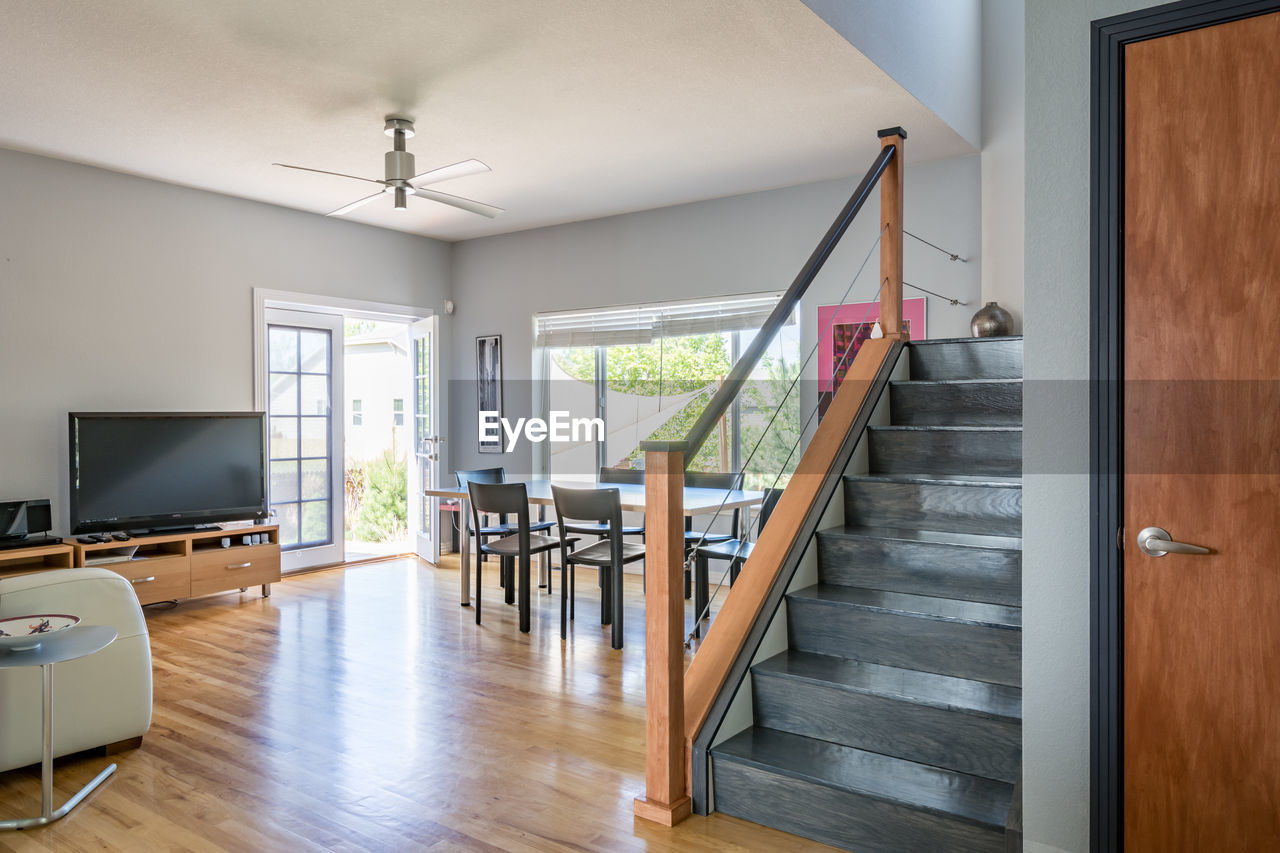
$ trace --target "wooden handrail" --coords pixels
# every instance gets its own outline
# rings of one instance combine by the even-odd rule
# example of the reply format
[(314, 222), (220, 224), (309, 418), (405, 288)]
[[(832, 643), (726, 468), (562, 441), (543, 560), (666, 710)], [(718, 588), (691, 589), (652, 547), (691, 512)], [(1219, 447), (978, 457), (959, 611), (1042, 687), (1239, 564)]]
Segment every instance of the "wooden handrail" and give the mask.
[(816, 432), (805, 451), (742, 570), (684, 676), (684, 730), (690, 738), (701, 729), (753, 624), (759, 617), (769, 591), (786, 562), (785, 557), (804, 528), (803, 521), (823, 497), (822, 485), (828, 476), (858, 411), (862, 408), (894, 342), (886, 338), (865, 340)]
[(880, 294), (880, 324), (885, 338), (906, 340), (902, 322), (903, 250), (904, 159), (902, 155), (906, 133), (901, 127), (879, 131), (883, 150), (895, 149), (899, 155), (889, 162), (880, 180), (881, 194), (880, 212), (881, 224), (880, 264), (881, 281)]

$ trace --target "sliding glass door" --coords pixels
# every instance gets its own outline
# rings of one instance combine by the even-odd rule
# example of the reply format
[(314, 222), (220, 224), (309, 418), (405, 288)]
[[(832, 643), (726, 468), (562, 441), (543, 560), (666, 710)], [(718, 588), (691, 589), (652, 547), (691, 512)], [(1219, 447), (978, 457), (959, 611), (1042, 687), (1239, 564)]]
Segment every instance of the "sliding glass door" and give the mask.
[(343, 421), (335, 412), (334, 401), (342, 401), (342, 320), (341, 316), (270, 308), (266, 312), (267, 411), (269, 423), (269, 502), (279, 524), (283, 571), (288, 571), (343, 561)]
[(442, 536), (450, 532), (439, 528), (439, 498), (426, 495), (427, 491), (436, 488), (439, 478), (440, 445), (445, 439), (439, 433), (436, 370), (437, 361), (436, 336), (437, 319), (433, 317), (411, 324), (409, 331), (413, 369), (413, 443), (411, 464), (409, 516), (414, 532), (414, 551), (422, 558), (433, 563), (439, 563)]

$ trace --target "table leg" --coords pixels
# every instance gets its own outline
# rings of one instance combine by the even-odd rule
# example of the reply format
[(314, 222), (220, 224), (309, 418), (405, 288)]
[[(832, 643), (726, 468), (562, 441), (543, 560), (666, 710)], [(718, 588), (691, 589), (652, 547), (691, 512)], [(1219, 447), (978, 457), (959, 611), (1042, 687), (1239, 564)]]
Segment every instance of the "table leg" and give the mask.
[(752, 539), (751, 532), (751, 505), (742, 508), (742, 527), (738, 534), (739, 539), (745, 541)]
[(41, 792), (42, 808), (40, 817), (5, 820), (0, 822), (0, 830), (18, 830), (47, 825), (65, 816), (117, 769), (115, 762), (109, 765), (58, 809), (53, 809), (52, 724), (52, 664), (43, 664), (42, 668), (42, 731)]
[(469, 606), (471, 602), (470, 596), (469, 585), (471, 538), (465, 526), (467, 520), (470, 516), (469, 497), (461, 497), (459, 505), (460, 557), (460, 598), (461, 606)]

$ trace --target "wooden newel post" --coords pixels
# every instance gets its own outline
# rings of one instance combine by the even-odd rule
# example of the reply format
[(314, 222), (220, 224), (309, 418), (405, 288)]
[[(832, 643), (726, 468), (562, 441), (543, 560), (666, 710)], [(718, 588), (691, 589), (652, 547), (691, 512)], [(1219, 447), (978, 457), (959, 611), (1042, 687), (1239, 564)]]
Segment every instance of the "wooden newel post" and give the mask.
[(907, 134), (900, 126), (879, 131), (882, 147), (895, 146), (896, 150), (880, 179), (881, 195), (881, 216), (880, 271), (881, 279), (880, 302), (880, 323), (885, 339), (906, 339), (902, 322), (903, 274), (903, 238), (904, 144)]
[(691, 803), (687, 788), (684, 721), (684, 609), (683, 586), (684, 541), (683, 518), (684, 442), (645, 442), (645, 448), (646, 604), (646, 792), (634, 800), (634, 815), (672, 827), (690, 815)]

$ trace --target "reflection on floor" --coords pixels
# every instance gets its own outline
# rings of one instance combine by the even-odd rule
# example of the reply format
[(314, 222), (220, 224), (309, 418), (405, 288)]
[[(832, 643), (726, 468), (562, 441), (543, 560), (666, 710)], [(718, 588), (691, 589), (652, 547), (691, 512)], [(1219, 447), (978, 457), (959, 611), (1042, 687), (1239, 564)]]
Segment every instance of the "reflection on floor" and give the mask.
[[(594, 577), (583, 571), (578, 580), (578, 618), (567, 643), (559, 639), (559, 590), (536, 597), (531, 634), (518, 633), (516, 609), (503, 605), (495, 566), (486, 572), (484, 624), (476, 627), (471, 609), (459, 607), (456, 557), (438, 569), (410, 558), (297, 576), (276, 585), (269, 600), (252, 593), (214, 596), (148, 610), (155, 670), (155, 721), (141, 749), (118, 756), (119, 773), (66, 819), (50, 827), (0, 835), (0, 851), (177, 849), (254, 851), (561, 850), (819, 850), (818, 845), (725, 816), (694, 817), (672, 830), (633, 819), (631, 797), (643, 790), (643, 612), (639, 578), (627, 579), (626, 649), (611, 651), (607, 628), (598, 625), (599, 599)], [(0, 774), (0, 819), (39, 812), (38, 772), (22, 770)], [(58, 762), (54, 797), (59, 803), (106, 764), (102, 757), (77, 757)]]

